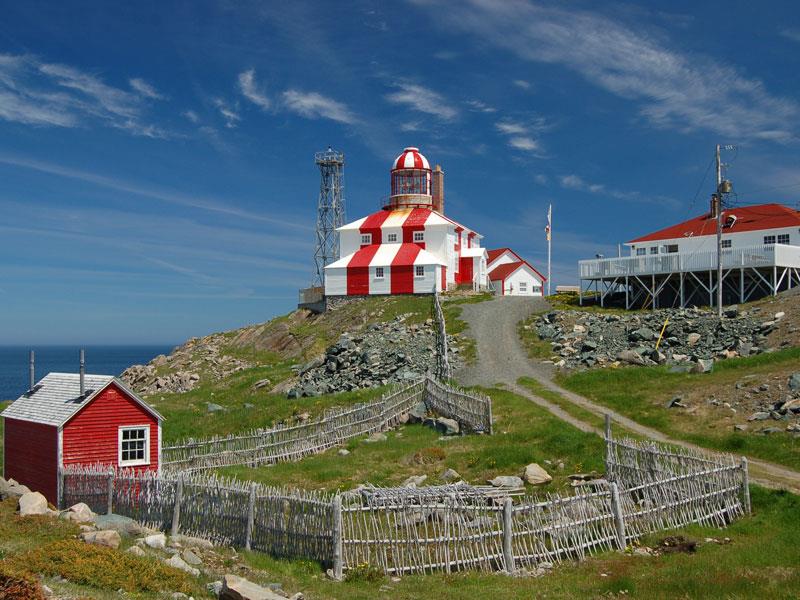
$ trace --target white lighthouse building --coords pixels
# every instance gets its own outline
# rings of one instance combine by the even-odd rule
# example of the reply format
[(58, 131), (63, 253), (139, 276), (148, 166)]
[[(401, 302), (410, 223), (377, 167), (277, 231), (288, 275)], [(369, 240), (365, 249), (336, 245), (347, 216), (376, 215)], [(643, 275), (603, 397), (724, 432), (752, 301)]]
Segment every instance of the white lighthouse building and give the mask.
[(432, 170), (427, 159), (414, 147), (408, 147), (396, 159), (391, 170), (391, 194), (385, 206), (377, 212), (340, 227), (340, 260), (325, 266), (325, 297), (394, 294), (430, 294), (443, 291), (461, 284), (469, 284), (482, 290), (487, 284), (487, 251), (480, 245), (483, 235), (444, 216), (444, 173), (439, 166)]

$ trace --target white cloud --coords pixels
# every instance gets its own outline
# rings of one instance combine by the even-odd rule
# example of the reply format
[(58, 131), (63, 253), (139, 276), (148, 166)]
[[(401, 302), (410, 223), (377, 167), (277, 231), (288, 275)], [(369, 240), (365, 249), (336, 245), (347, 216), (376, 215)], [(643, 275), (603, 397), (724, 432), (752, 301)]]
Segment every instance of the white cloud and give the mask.
[(518, 135), (527, 133), (527, 128), (520, 124), (515, 122), (506, 121), (496, 123), (496, 127), (500, 132), (511, 135)]
[(549, 126), (544, 119), (539, 118), (532, 120), (531, 124), (506, 119), (495, 124), (496, 129), (507, 136), (507, 141), (508, 145), (515, 149), (536, 154), (540, 153), (542, 149), (540, 142), (536, 139), (535, 135), (549, 128)]
[(512, 82), (514, 85), (522, 89), (527, 90), (531, 88), (531, 84), (527, 81), (521, 79), (517, 79)]
[(389, 94), (385, 97), (390, 103), (405, 105), (414, 110), (435, 116), (445, 121), (453, 121), (458, 115), (458, 110), (453, 106), (440, 94), (420, 85), (404, 82), (396, 84), (398, 91)]
[(240, 92), (249, 100), (261, 108), (265, 110), (269, 109), (271, 105), (271, 101), (259, 88), (255, 80), (255, 70), (251, 69), (238, 74), (238, 84)]
[(509, 145), (517, 149), (527, 151), (535, 151), (540, 149), (538, 142), (531, 138), (526, 136), (512, 136), (508, 141)]
[(442, 6), (442, 2), (414, 0), (435, 13), (441, 25), (477, 37), (477, 43), (489, 42), (510, 52), (527, 61), (560, 65), (572, 70), (602, 90), (631, 101), (638, 106), (639, 114), (655, 126), (683, 131), (705, 130), (731, 138), (767, 138), (781, 141), (795, 137), (800, 107), (794, 99), (771, 94), (760, 79), (747, 76), (733, 66), (707, 56), (673, 49), (663, 39), (642, 27), (633, 28), (596, 12), (567, 8), (562, 5), (542, 5), (524, 0), (501, 2), (475, 0)]
[(168, 132), (144, 121), (144, 108), (141, 95), (106, 84), (100, 77), (63, 64), (46, 63), (33, 56), (0, 54), (0, 118), (24, 124), (39, 126), (80, 127), (95, 121), (139, 136), (164, 138), (169, 136)]
[(660, 195), (651, 195), (643, 194), (637, 191), (625, 191), (609, 187), (604, 184), (590, 182), (576, 174), (560, 175), (557, 179), (561, 187), (565, 189), (578, 191), (613, 199), (617, 200), (642, 203), (651, 203), (670, 206), (678, 206), (678, 202), (673, 198)]
[(345, 104), (344, 104), (315, 92), (304, 92), (292, 89), (283, 92), (282, 98), (286, 108), (304, 117), (312, 119), (323, 118), (347, 124), (354, 124), (357, 120)]
[(534, 180), (541, 185), (546, 185), (549, 181), (548, 177), (544, 174), (539, 174), (535, 175)]
[(180, 114), (191, 122), (195, 124), (199, 123), (200, 119), (198, 115), (195, 111), (191, 110), (187, 110)]
[(161, 100), (166, 98), (156, 90), (155, 87), (146, 81), (140, 78), (132, 78), (128, 81), (132, 88), (143, 96), (152, 99)]
[(242, 117), (236, 112), (237, 108), (229, 105), (226, 101), (221, 98), (216, 98), (212, 101), (222, 116), (225, 122), (225, 126), (228, 128), (235, 128)]
[(800, 43), (800, 28), (788, 28), (780, 31), (780, 34), (784, 37), (792, 41)]
[(488, 105), (482, 101), (473, 99), (466, 102), (467, 106), (469, 106), (471, 111), (486, 113), (493, 113), (497, 112), (497, 109), (493, 107)]

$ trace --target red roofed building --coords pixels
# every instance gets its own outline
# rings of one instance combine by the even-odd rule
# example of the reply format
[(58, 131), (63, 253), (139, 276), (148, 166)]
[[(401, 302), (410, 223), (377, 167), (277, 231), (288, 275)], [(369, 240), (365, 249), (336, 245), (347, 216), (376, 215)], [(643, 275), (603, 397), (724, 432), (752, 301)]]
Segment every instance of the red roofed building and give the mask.
[(501, 248), (487, 251), (489, 275), (488, 276), (498, 295), (504, 295), (543, 296), (543, 283), (547, 279), (531, 265), (512, 250), (508, 248)]
[[(600, 296), (601, 304), (609, 293), (624, 291), (627, 307), (645, 306), (650, 307), (702, 305), (715, 305), (717, 283), (717, 219), (716, 208), (713, 203), (708, 213), (636, 238), (625, 244), (631, 249), (628, 257), (579, 261), (581, 294), (593, 287)], [(722, 229), (723, 303), (739, 303), (800, 285), (800, 211), (778, 204), (772, 203), (722, 209)]]

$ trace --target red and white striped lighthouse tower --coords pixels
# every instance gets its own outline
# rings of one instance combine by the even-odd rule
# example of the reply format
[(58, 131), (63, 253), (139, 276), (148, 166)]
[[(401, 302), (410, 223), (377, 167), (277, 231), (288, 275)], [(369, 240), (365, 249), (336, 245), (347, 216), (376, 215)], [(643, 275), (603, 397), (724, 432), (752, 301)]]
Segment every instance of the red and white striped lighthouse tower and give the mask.
[(428, 160), (419, 151), (417, 147), (406, 147), (394, 162), (391, 172), (391, 193), (387, 208), (393, 209), (404, 208), (432, 208), (433, 200), (431, 193), (431, 170)]

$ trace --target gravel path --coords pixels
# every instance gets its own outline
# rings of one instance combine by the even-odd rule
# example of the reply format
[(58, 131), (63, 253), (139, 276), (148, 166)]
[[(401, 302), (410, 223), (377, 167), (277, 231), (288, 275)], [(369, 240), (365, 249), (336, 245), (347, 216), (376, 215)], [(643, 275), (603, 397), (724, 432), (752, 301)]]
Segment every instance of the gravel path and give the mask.
[[(529, 359), (526, 351), (518, 337), (518, 323), (533, 313), (548, 310), (549, 304), (543, 298), (499, 297), (492, 300), (463, 306), (461, 317), (468, 325), (466, 335), (475, 338), (477, 345), (477, 364), (466, 367), (455, 373), (455, 379), (465, 386), (478, 385), (490, 387), (499, 384), (543, 407), (559, 418), (586, 432), (592, 432), (602, 435), (602, 431), (563, 410), (556, 404), (538, 396), (516, 383), (520, 377), (530, 377), (577, 406), (596, 415), (610, 414), (614, 421), (629, 430), (657, 441), (694, 449), (703, 449), (693, 444), (674, 439), (658, 431), (642, 425), (621, 414), (561, 387), (554, 380), (553, 367)], [(800, 473), (791, 469), (748, 456), (752, 481), (771, 488), (786, 488), (795, 493), (800, 493)]]

